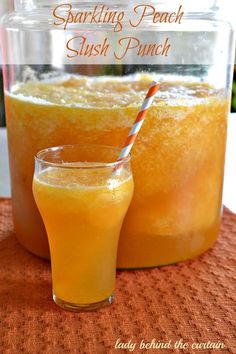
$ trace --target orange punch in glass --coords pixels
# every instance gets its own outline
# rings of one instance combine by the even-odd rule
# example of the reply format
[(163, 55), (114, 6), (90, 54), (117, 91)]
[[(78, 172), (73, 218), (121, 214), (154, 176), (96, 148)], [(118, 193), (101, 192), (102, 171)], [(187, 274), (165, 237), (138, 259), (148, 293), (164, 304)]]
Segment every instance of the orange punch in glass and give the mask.
[(35, 170), (33, 185), (33, 192), (35, 200), (45, 225), (49, 242), (52, 266), (53, 294), (54, 301), (60, 306), (66, 309), (75, 311), (82, 310), (91, 310), (99, 308), (111, 303), (115, 285), (115, 279), (116, 259), (119, 235), (123, 221), (133, 194), (133, 181), (130, 166), (130, 156), (124, 160), (118, 170), (114, 174), (114, 169), (119, 162), (115, 162), (118, 156), (119, 149), (92, 145), (87, 146), (69, 145), (55, 148), (49, 148), (38, 153), (36, 157)]

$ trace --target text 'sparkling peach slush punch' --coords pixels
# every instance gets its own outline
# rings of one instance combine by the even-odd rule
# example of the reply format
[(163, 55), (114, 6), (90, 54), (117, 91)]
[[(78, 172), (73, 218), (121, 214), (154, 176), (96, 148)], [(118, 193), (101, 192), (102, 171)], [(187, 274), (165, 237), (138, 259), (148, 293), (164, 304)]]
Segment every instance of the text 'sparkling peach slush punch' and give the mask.
[(116, 261), (118, 241), (122, 223), (133, 194), (133, 181), (130, 166), (130, 156), (125, 157), (121, 162), (115, 162), (118, 156), (119, 150), (115, 148), (91, 145), (67, 145), (43, 150), (37, 154), (33, 184), (33, 191), (35, 199), (45, 225), (49, 241), (51, 258), (54, 301), (60, 306), (69, 310), (93, 310), (104, 306), (112, 302), (115, 285)]

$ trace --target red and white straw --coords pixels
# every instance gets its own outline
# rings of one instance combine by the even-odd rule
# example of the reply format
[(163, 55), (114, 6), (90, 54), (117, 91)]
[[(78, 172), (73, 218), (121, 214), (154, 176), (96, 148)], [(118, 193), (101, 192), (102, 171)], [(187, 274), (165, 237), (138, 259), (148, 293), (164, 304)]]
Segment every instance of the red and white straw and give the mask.
[[(141, 108), (140, 112), (139, 112), (135, 121), (128, 135), (127, 139), (123, 148), (122, 149), (117, 161), (121, 161), (121, 162), (126, 159), (130, 152), (137, 136), (145, 119), (148, 110), (152, 104), (156, 94), (159, 89), (160, 85), (160, 83), (154, 81), (148, 91)], [(116, 169), (120, 169), (118, 168), (122, 166), (122, 163), (116, 166)]]

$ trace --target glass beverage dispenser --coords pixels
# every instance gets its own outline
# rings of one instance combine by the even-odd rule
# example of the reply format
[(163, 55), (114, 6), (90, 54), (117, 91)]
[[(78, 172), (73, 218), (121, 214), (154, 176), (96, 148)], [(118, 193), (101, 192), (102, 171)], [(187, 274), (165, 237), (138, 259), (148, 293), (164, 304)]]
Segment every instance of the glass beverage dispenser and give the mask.
[[(146, 10), (141, 2), (124, 1), (122, 5), (114, 1), (105, 2), (86, 1), (82, 3), (73, 0), (66, 4), (62, 1), (15, 0), (15, 11), (3, 17), (1, 33), (4, 50), (4, 75), (14, 223), (17, 237), (21, 244), (38, 256), (49, 257), (47, 240), (43, 224), (32, 195), (32, 180), (35, 154), (43, 148), (65, 144), (97, 144), (122, 146), (138, 111), (147, 90), (154, 78), (160, 81), (161, 87), (145, 121), (132, 152), (135, 194), (121, 232), (118, 255), (118, 268), (149, 267), (177, 262), (196, 256), (207, 250), (216, 240), (220, 223), (227, 120), (230, 104), (233, 58), (233, 31), (228, 23), (217, 20), (217, 9), (213, 0), (208, 8), (189, 8), (189, 4), (181, 6), (178, 1), (149, 1)], [(92, 20), (91, 12), (97, 11)], [(175, 13), (172, 18), (165, 14)]]

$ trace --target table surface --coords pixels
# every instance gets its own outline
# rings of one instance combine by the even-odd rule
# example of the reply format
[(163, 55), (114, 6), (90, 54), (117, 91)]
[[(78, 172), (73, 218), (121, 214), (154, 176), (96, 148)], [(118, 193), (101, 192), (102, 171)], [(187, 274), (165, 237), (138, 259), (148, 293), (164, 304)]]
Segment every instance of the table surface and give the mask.
[[(51, 292), (51, 276), (50, 263), (30, 254), (17, 242), (13, 232), (11, 205), (11, 199), (0, 199), (0, 344), (0, 354), (9, 354), (126, 354), (130, 351), (114, 348), (119, 340), (124, 343), (137, 344), (134, 353), (142, 354), (147, 351), (138, 348), (143, 338), (146, 343), (154, 340), (169, 343), (172, 349), (152, 349), (146, 352), (151, 354), (236, 354), (236, 319), (234, 310), (236, 301), (236, 215), (224, 209), (220, 235), (214, 247), (201, 256), (178, 264), (143, 270), (121, 271), (117, 274), (114, 304), (99, 311), (88, 313), (71, 313), (62, 310), (53, 303)], [(209, 342), (213, 344), (221, 343), (221, 350), (195, 350), (190, 347)], [(173, 349), (174, 344), (182, 339), (188, 346), (188, 350)]]
[[(224, 185), (223, 204), (229, 208), (232, 212), (236, 213), (236, 113), (230, 115), (229, 120), (227, 146), (226, 155), (225, 174)], [(6, 128), (0, 128), (0, 197), (10, 197), (10, 182), (8, 162), (7, 139)]]

